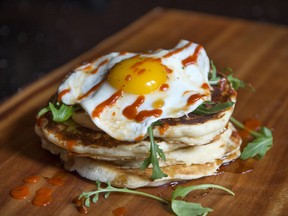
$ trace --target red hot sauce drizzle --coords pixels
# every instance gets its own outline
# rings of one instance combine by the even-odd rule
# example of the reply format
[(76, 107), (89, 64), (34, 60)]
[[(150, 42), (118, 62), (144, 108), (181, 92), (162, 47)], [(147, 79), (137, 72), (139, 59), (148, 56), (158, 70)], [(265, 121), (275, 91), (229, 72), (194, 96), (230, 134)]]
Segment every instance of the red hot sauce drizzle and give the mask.
[(122, 96), (123, 92), (124, 91), (120, 90), (116, 92), (112, 95), (112, 96), (103, 102), (101, 103), (97, 106), (95, 108), (92, 113), (92, 117), (94, 118), (99, 117), (101, 113), (102, 113), (105, 108), (111, 106), (117, 102), (118, 98)]
[(67, 150), (72, 151), (72, 150), (77, 142), (75, 141), (77, 140), (68, 140), (66, 143)]
[(143, 74), (143, 73), (147, 70), (143, 68), (137, 71), (138, 76), (139, 75)]
[(202, 88), (205, 90), (210, 90), (210, 88), (208, 83), (203, 83), (201, 87)]
[(160, 62), (161, 60), (157, 58), (146, 58), (141, 61), (137, 62), (130, 67), (133, 71), (135, 73), (136, 73), (140, 74), (144, 72), (145, 70), (143, 67), (141, 72), (141, 69), (138, 67), (141, 66), (143, 63), (148, 62), (154, 62), (152, 61)]
[(107, 59), (103, 61), (102, 61), (95, 70), (91, 71), (91, 74), (96, 74), (101, 66), (106, 65), (104, 64), (108, 63), (108, 59)]
[(173, 70), (165, 66), (166, 73), (169, 74), (173, 72)]
[(133, 104), (130, 105), (125, 108), (122, 113), (123, 113), (124, 116), (129, 119), (134, 119), (136, 116), (138, 112), (138, 110), (137, 110), (141, 104), (143, 104), (145, 100), (145, 98), (142, 94), (141, 96), (138, 96), (138, 97)]
[(165, 91), (168, 90), (169, 86), (169, 85), (165, 83), (161, 85), (160, 88), (161, 91)]
[(126, 51), (122, 51), (120, 52), (119, 53), (120, 57), (121, 55), (125, 55), (129, 53)]
[(169, 124), (165, 123), (164, 124), (158, 127), (158, 128), (160, 135), (164, 135), (165, 131), (169, 128)]
[(138, 112), (138, 108), (139, 108), (141, 104), (143, 104), (145, 100), (145, 96), (141, 95), (142, 96), (138, 96), (138, 97), (135, 101), (135, 102), (125, 108), (122, 113), (128, 119), (134, 120), (137, 122), (141, 122), (147, 118), (151, 116), (158, 117), (162, 114), (163, 111), (161, 109), (145, 110)]
[(71, 89), (65, 89), (59, 93), (57, 99), (58, 103), (59, 102), (61, 101), (63, 96), (71, 91), (69, 90)]
[(102, 81), (98, 83), (95, 85), (84, 94), (83, 95), (78, 97), (78, 100), (80, 100), (87, 97), (93, 92), (97, 90), (102, 84), (104, 81), (103, 79)]
[(195, 64), (197, 60), (199, 53), (202, 48), (202, 46), (200, 45), (198, 45), (195, 50), (193, 54), (193, 55), (190, 56), (183, 60), (182, 61), (183, 66), (187, 66), (191, 64)]
[(132, 76), (133, 75), (129, 74), (125, 77), (125, 81), (127, 82), (131, 80)]
[[(166, 72), (167, 73), (172, 73), (173, 71), (169, 68), (161, 63), (161, 59), (159, 58), (145, 58), (144, 60), (137, 62), (130, 67), (133, 71), (133, 73), (137, 73), (139, 75), (146, 72), (145, 68), (139, 68), (143, 63), (148, 62), (157, 62), (162, 65), (164, 69)], [(124, 80), (128, 81), (131, 79), (127, 80), (126, 79)]]
[(138, 113), (135, 118), (135, 119), (137, 122), (141, 122), (147, 118), (152, 116), (157, 117), (159, 117), (162, 113), (163, 111), (160, 109), (156, 109), (152, 110), (143, 110)]
[(93, 68), (93, 66), (91, 65), (86, 66), (84, 69), (83, 67), (83, 72), (88, 72), (92, 70)]
[(190, 42), (188, 43), (184, 46), (180, 48), (170, 52), (165, 55), (164, 54), (164, 58), (166, 58), (178, 53), (190, 46), (193, 42)]
[(42, 116), (38, 117), (36, 115), (36, 123), (38, 127), (42, 127), (43, 123), (43, 119)]
[(201, 87), (205, 92), (205, 93), (209, 95), (210, 93), (210, 87), (208, 83), (203, 83), (201, 86)]
[(134, 141), (140, 141), (144, 139), (144, 137), (145, 136), (141, 135), (137, 137), (137, 139), (136, 137)]
[(187, 103), (188, 106), (194, 104), (195, 103), (204, 96), (206, 95), (203, 94), (194, 94), (192, 95), (188, 98)]

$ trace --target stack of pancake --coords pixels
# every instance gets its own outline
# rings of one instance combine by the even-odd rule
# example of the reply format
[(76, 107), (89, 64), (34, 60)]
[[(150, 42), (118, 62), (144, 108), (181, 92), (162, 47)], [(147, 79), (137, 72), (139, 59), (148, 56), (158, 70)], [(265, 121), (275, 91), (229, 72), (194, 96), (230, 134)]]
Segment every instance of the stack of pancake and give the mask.
[[(120, 141), (113, 138), (103, 131), (97, 128), (85, 111), (81, 109), (76, 111), (70, 119), (64, 122), (58, 123), (53, 121), (51, 113), (47, 113), (38, 119), (36, 126), (36, 133), (42, 138), (42, 147), (54, 154), (59, 155), (68, 170), (77, 172), (82, 176), (91, 180), (99, 180), (103, 182), (110, 181), (111, 185), (115, 186), (133, 188), (148, 186), (157, 186), (172, 182), (195, 179), (215, 174), (220, 166), (224, 163), (228, 163), (238, 157), (240, 153), (241, 140), (234, 127), (229, 121), (235, 106), (232, 106), (215, 114), (205, 115), (197, 115), (192, 112), (179, 118), (169, 118), (159, 120), (157, 125), (153, 126), (153, 133), (156, 142), (166, 155), (166, 162), (159, 158), (159, 162), (161, 169), (167, 176), (160, 179), (152, 180), (151, 177), (152, 169), (151, 165), (145, 170), (139, 169), (142, 163), (149, 155), (150, 143), (149, 136), (140, 141)], [(236, 102), (236, 93), (227, 79), (223, 76), (217, 85), (211, 86), (212, 102), (219, 103), (230, 102), (228, 101)]]

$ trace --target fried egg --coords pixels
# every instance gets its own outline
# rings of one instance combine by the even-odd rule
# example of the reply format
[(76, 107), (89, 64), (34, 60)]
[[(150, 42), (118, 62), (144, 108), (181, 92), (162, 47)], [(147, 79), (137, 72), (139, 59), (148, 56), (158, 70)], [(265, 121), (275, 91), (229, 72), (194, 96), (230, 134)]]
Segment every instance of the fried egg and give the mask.
[(102, 56), (94, 61), (81, 66), (75, 69), (60, 86), (58, 90), (58, 99), (68, 105), (80, 104), (89, 116), (95, 125), (112, 137), (118, 140), (133, 141), (137, 141), (142, 139), (146, 136), (148, 127), (154, 122), (160, 119), (181, 117), (193, 111), (203, 102), (211, 99), (210, 87), (208, 83), (209, 63), (209, 59), (203, 47), (198, 44), (184, 40), (181, 40), (176, 47), (170, 50), (161, 49), (144, 53), (115, 52)]

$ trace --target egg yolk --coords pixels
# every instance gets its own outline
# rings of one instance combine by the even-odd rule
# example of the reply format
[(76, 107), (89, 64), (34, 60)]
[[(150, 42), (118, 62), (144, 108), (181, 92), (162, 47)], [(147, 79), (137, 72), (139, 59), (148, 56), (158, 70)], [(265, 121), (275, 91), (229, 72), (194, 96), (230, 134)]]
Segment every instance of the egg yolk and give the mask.
[(116, 64), (110, 71), (108, 75), (108, 81), (110, 85), (117, 89), (121, 89), (125, 92), (139, 95), (144, 94), (148, 94), (157, 91), (161, 85), (165, 83), (167, 78), (167, 68), (162, 64), (160, 59), (150, 58), (145, 58), (137, 56), (132, 58), (126, 59)]

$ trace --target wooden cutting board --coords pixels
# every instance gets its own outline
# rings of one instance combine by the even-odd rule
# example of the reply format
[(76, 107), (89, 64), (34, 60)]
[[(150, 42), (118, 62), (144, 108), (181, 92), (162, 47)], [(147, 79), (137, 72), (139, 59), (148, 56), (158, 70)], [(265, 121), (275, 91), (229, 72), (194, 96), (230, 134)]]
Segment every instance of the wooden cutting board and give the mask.
[[(64, 173), (66, 177), (65, 183), (61, 186), (54, 186), (47, 183), (47, 179), (64, 172), (58, 158), (41, 149), (39, 139), (34, 132), (35, 115), (39, 109), (46, 104), (50, 96), (55, 92), (60, 81), (75, 66), (88, 59), (114, 51), (142, 51), (159, 48), (173, 48), (180, 39), (186, 39), (202, 44), (218, 68), (228, 66), (234, 69), (237, 77), (253, 85), (257, 89), (254, 93), (247, 90), (240, 90), (234, 116), (241, 121), (250, 118), (257, 118), (266, 126), (273, 130), (274, 140), (274, 145), (265, 158), (253, 164), (253, 170), (245, 174), (233, 172), (225, 172), (214, 176), (188, 182), (183, 185), (191, 185), (205, 183), (212, 183), (221, 185), (231, 189), (236, 193), (234, 197), (217, 190), (196, 193), (189, 195), (187, 199), (194, 202), (199, 202), (203, 205), (214, 209), (213, 215), (287, 215), (288, 209), (288, 181), (287, 176), (288, 166), (288, 114), (287, 107), (288, 84), (288, 31), (287, 27), (245, 21), (190, 12), (157, 8), (123, 30), (104, 41), (91, 50), (50, 73), (12, 97), (0, 106), (0, 215), (80, 215), (71, 201), (83, 191), (88, 191), (94, 189), (94, 183), (83, 179), (75, 173)], [(111, 194), (107, 200), (101, 197), (97, 204), (93, 204), (89, 210), (87, 215), (113, 215), (113, 210), (124, 206), (127, 215), (173, 215), (168, 206), (149, 199), (131, 195), (119, 194)], [(30, 194), (26, 199), (17, 200), (10, 197), (9, 192), (14, 187), (25, 184), (22, 179), (33, 175), (41, 176), (40, 180), (35, 183), (26, 183), (30, 190)], [(50, 204), (45, 207), (35, 206), (31, 203), (36, 190), (43, 187), (48, 187), (52, 189), (52, 199)], [(168, 199), (173, 189), (170, 185), (165, 187), (138, 189)]]

